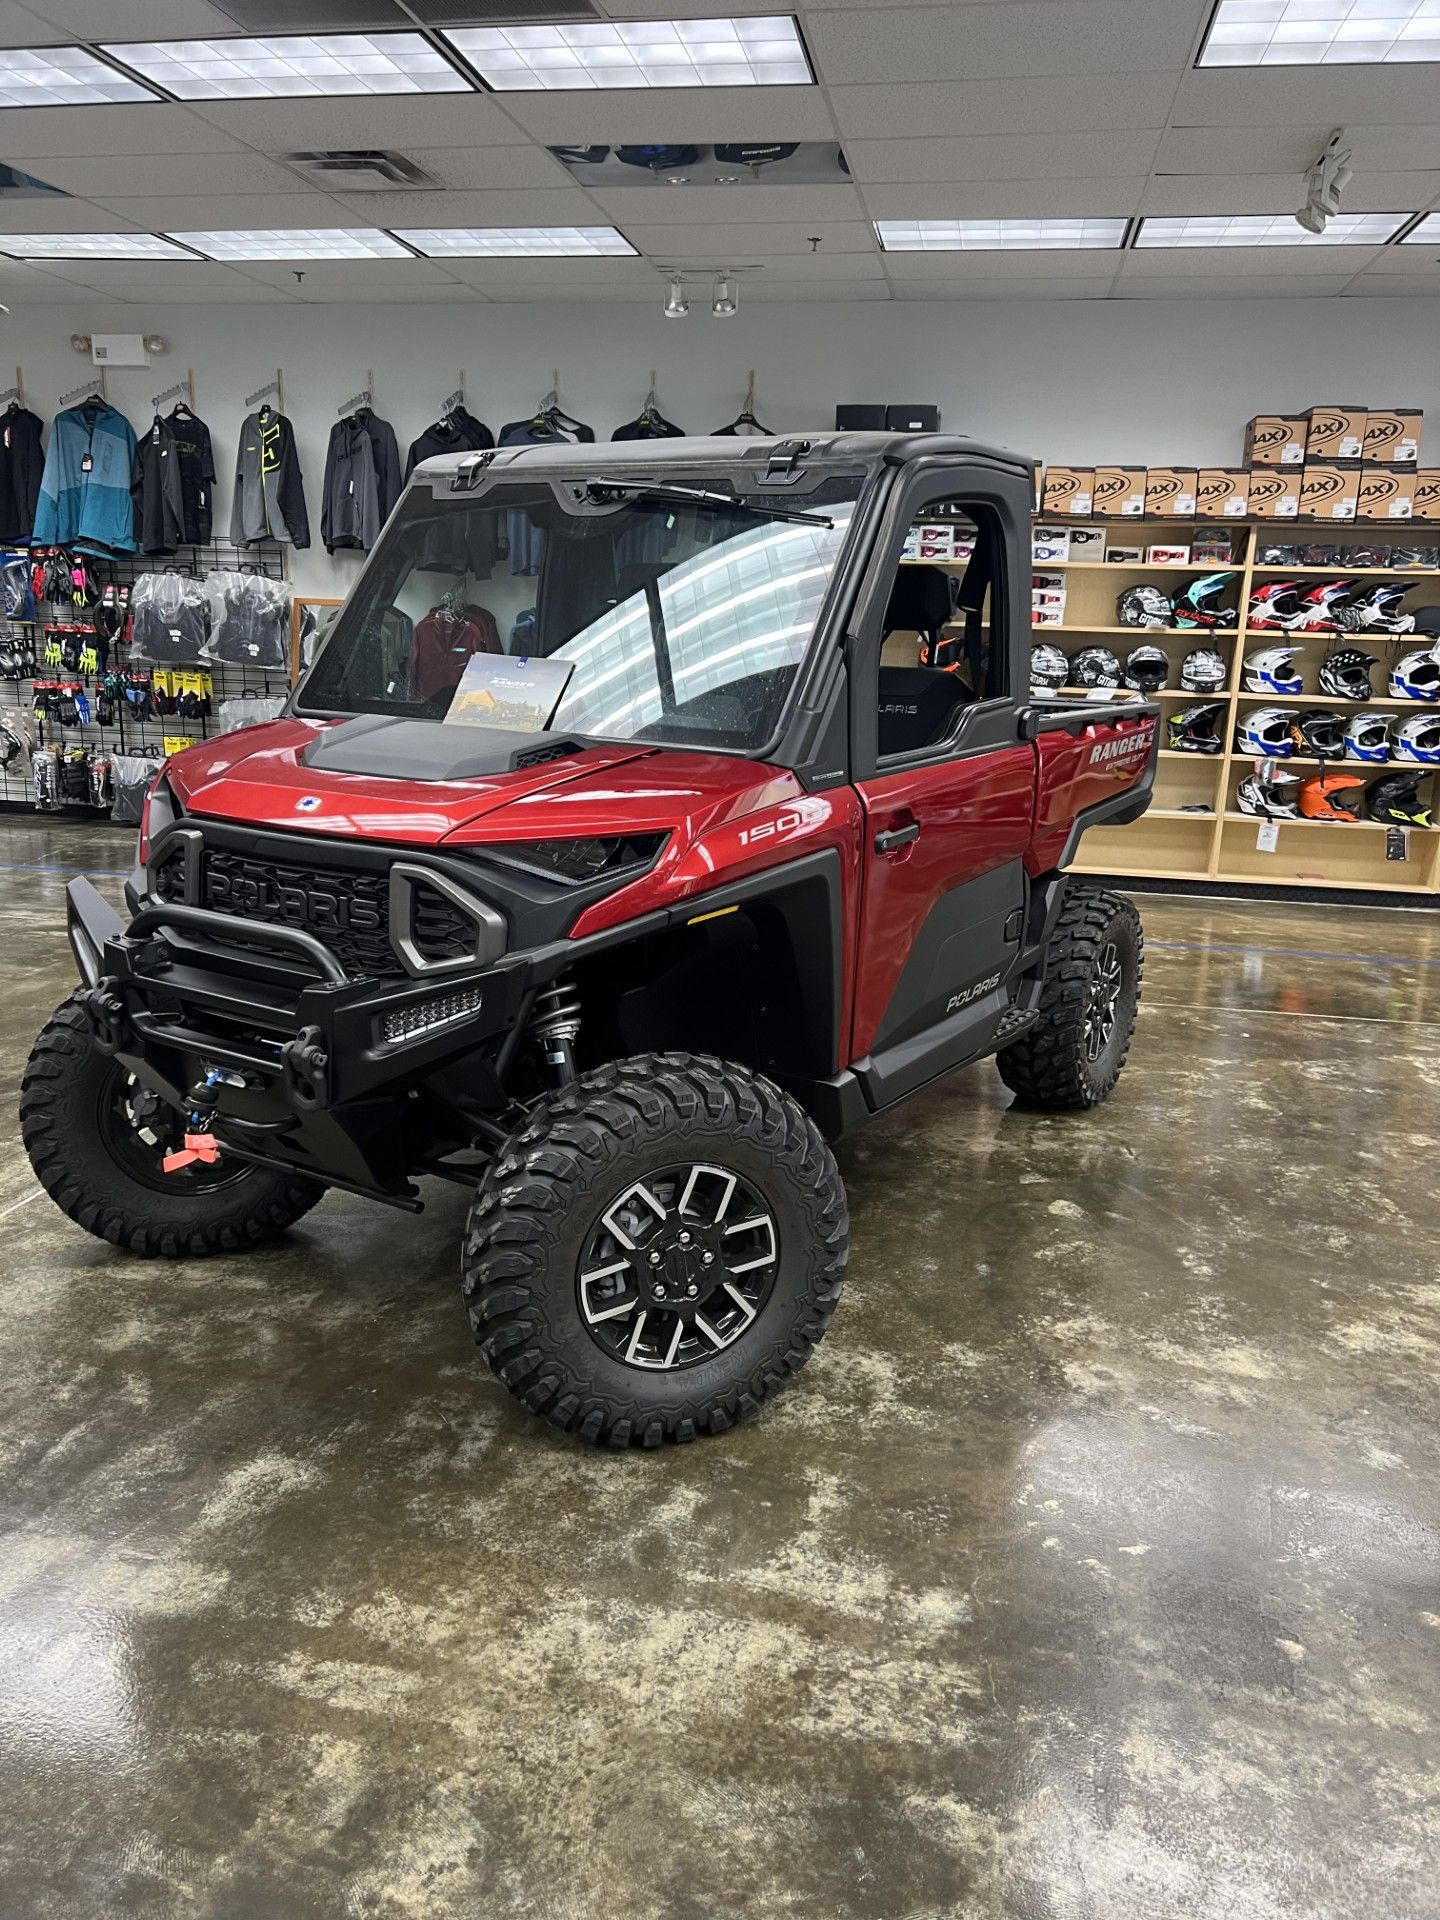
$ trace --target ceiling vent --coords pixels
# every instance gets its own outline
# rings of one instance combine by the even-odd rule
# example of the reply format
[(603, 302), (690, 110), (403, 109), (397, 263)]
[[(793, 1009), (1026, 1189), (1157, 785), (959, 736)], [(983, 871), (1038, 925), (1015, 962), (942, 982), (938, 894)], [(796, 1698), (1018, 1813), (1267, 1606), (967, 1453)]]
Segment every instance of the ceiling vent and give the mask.
[(287, 164), (312, 182), (333, 191), (363, 192), (390, 191), (437, 187), (439, 182), (414, 162), (393, 151), (376, 149), (301, 151), (281, 156)]

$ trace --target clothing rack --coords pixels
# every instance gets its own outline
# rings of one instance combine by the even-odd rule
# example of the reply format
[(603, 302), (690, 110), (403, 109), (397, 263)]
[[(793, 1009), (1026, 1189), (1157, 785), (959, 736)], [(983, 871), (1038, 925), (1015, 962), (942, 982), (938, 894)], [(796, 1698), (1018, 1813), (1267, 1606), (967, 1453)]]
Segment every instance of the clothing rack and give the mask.
[(0, 406), (4, 406), (12, 402), (19, 406), (23, 406), (24, 402), (23, 381), (21, 368), (17, 366), (15, 383), (11, 386), (0, 390)]
[(459, 408), (463, 406), (465, 398), (465, 374), (463, 368), (460, 372), (458, 386), (446, 395), (440, 406), (439, 419), (443, 423)]
[(63, 410), (93, 395), (97, 395), (108, 406), (108, 394), (105, 376), (105, 370), (102, 366), (98, 376), (59, 396), (59, 407)]
[(367, 381), (365, 387), (351, 397), (337, 408), (337, 416), (343, 419), (372, 406), (373, 402), (374, 378), (373, 370), (367, 370)]
[(191, 413), (195, 411), (194, 369), (189, 369), (185, 380), (177, 383), (152, 397), (151, 405), (156, 415), (167, 401), (182, 399), (187, 400)]
[(272, 393), (276, 396), (277, 409), (284, 413), (283, 370), (277, 369), (274, 379), (252, 393), (246, 396), (245, 403), (247, 409), (264, 400)]

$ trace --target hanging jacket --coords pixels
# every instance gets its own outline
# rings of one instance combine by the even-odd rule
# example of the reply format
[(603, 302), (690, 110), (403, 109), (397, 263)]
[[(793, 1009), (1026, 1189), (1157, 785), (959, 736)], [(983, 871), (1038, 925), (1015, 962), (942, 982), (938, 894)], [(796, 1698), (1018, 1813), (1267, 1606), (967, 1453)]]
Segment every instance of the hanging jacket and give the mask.
[(428, 427), (409, 448), (405, 471), (406, 479), (421, 460), (450, 453), (487, 450), (495, 445), (494, 436), (486, 425), (461, 406), (444, 418)]
[(130, 489), (136, 448), (135, 433), (123, 416), (97, 396), (55, 416), (31, 537), (33, 546), (62, 546), (90, 553), (134, 553), (137, 549)]
[(413, 702), (424, 702), (457, 685), (469, 658), (476, 653), (500, 654), (502, 650), (497, 627), (490, 610), (473, 604), (452, 610), (441, 604), (422, 618), (414, 627), (409, 661), (408, 698)]
[(374, 464), (379, 520), (382, 527), (398, 500), (404, 483), (397, 440), (392, 425), (368, 408), (362, 408), (354, 417), (370, 439)]
[(43, 423), (37, 415), (21, 406), (13, 406), (0, 415), (0, 542), (25, 543), (31, 538), (44, 464), (41, 442)]
[(202, 420), (182, 404), (176, 406), (167, 418), (173, 434), (178, 458), (183, 509), (183, 544), (205, 545), (211, 542), (213, 523), (213, 499), (216, 480), (210, 431)]
[(286, 416), (268, 407), (246, 418), (240, 435), (231, 521), (231, 543), (239, 548), (270, 540), (306, 549), (310, 543), (310, 530), (293, 427)]
[[(499, 446), (590, 443), (596, 441), (593, 429), (582, 423), (569, 421), (568, 416), (537, 415), (528, 420), (509, 423), (503, 426), (499, 438)], [(525, 509), (510, 509), (506, 515), (509, 567), (512, 577), (539, 574), (543, 562), (545, 534)]]
[(685, 437), (685, 430), (670, 422), (657, 412), (640, 416), (616, 429), (611, 436), (612, 442), (621, 442), (660, 439), (675, 437)]
[(349, 416), (336, 421), (330, 432), (323, 480), (321, 530), (324, 546), (332, 554), (341, 548), (369, 551), (377, 540), (382, 520), (379, 505), (379, 488), (371, 438), (359, 416)]
[(153, 555), (173, 555), (185, 538), (184, 507), (180, 461), (174, 433), (168, 422), (157, 415), (150, 430), (138, 441), (132, 472), (131, 492), (134, 509), (134, 535), (143, 552)]

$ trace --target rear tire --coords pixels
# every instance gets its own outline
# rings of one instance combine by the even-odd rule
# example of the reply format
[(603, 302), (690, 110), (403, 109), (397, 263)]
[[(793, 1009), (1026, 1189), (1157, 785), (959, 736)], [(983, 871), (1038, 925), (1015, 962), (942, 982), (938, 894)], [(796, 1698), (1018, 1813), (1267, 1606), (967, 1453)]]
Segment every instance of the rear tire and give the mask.
[(311, 1180), (236, 1160), (166, 1176), (160, 1165), (176, 1115), (162, 1107), (142, 1132), (134, 1119), (134, 1103), (145, 1096), (118, 1061), (97, 1049), (84, 1012), (73, 998), (63, 1003), (36, 1040), (22, 1081), (19, 1109), (22, 1139), (37, 1179), (64, 1213), (90, 1233), (142, 1257), (192, 1257), (244, 1251), (282, 1233), (318, 1203), (325, 1189)]
[(795, 1102), (762, 1076), (708, 1056), (659, 1053), (600, 1067), (545, 1101), (489, 1167), (472, 1208), (463, 1255), (463, 1291), (474, 1335), (490, 1367), (523, 1405), (563, 1431), (616, 1448), (686, 1441), (748, 1417), (802, 1367), (828, 1326), (840, 1294), (848, 1248), (848, 1220), (842, 1184), (832, 1155), (812, 1121)]
[(1110, 1095), (1124, 1065), (1133, 1033), (1143, 977), (1143, 936), (1139, 914), (1131, 902), (1111, 891), (1069, 882), (1047, 956), (1038, 1021), (1019, 1040), (996, 1055), (1000, 1076), (1024, 1103), (1056, 1111), (1092, 1108)]

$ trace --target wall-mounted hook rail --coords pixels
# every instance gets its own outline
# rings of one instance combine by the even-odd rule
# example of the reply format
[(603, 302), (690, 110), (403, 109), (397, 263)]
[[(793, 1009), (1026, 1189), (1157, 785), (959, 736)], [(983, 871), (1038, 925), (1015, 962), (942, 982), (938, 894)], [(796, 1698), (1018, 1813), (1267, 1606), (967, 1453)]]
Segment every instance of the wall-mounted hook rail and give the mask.
[(193, 369), (189, 369), (185, 381), (178, 382), (152, 398), (151, 405), (156, 414), (168, 400), (186, 399), (192, 413), (195, 408), (194, 376)]
[(274, 380), (267, 383), (254, 392), (246, 396), (245, 404), (248, 408), (274, 394), (279, 408), (283, 413), (284, 403), (282, 370), (277, 369)]
[(22, 369), (17, 366), (15, 384), (0, 390), (0, 406), (6, 405), (13, 401), (18, 405), (24, 405), (24, 399)]
[(105, 378), (105, 370), (101, 367), (98, 376), (59, 396), (59, 405), (63, 410), (88, 397), (96, 394), (108, 404), (108, 395)]

